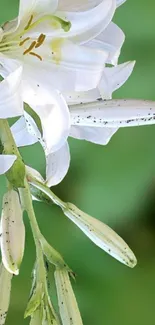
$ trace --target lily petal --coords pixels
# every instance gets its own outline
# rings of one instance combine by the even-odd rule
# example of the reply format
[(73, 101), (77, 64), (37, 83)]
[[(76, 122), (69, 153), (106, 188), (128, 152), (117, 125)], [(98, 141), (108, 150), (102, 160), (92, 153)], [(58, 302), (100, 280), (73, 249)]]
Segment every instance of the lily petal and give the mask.
[(70, 153), (68, 143), (66, 142), (59, 150), (54, 153), (49, 154), (46, 158), (46, 183), (48, 187), (50, 187), (59, 184), (63, 179), (66, 175), (69, 168), (70, 162)]
[(23, 114), (23, 105), (21, 91), (21, 82), (22, 72), (22, 68), (21, 66), (7, 76), (0, 84), (0, 118), (4, 119), (7, 118), (12, 117), (19, 116)]
[(35, 13), (35, 15), (41, 13), (42, 15), (48, 13), (53, 13), (57, 8), (58, 4), (58, 0), (20, 0), (19, 15), (20, 19), (21, 19), (25, 16), (27, 16)]
[(155, 102), (147, 100), (120, 99), (114, 100), (104, 100), (92, 103), (70, 106), (71, 118), (71, 124), (74, 125), (84, 126), (103, 127), (125, 127), (134, 126), (155, 124)]
[(28, 103), (38, 115), (41, 121), (43, 132), (43, 137), (46, 149), (46, 154), (53, 152), (60, 149), (67, 139), (69, 134), (70, 124), (70, 117), (68, 107), (61, 93), (57, 90), (49, 92), (45, 89), (40, 88), (37, 93), (36, 96), (32, 96), (29, 101), (27, 98)]
[(116, 0), (117, 7), (118, 7), (127, 1), (125, 0)]
[(108, 143), (113, 135), (117, 132), (118, 128), (111, 128), (89, 127), (76, 126), (72, 126), (70, 132), (70, 136), (74, 138), (82, 140), (86, 140), (96, 144), (104, 145), (108, 144)]
[(0, 175), (6, 173), (11, 167), (17, 158), (17, 156), (13, 155), (0, 155)]
[(97, 48), (105, 51), (108, 52), (108, 57), (106, 63), (112, 64), (115, 65), (118, 63), (118, 58), (120, 54), (120, 50), (124, 42), (125, 38), (125, 36), (123, 32), (117, 25), (112, 22), (110, 22), (110, 23), (102, 33), (95, 39), (87, 43), (87, 46), (89, 46), (93, 48)]
[(75, 11), (81, 11), (90, 9), (96, 6), (100, 3), (101, 3), (102, 0), (75, 0), (77, 1), (69, 0), (59, 0), (59, 4), (58, 9), (62, 10)]
[[(47, 40), (42, 47), (36, 49), (36, 54), (43, 58), (42, 62), (35, 58), (30, 60), (29, 56), (25, 57), (24, 73), (23, 78), (23, 93), (29, 93), (29, 87), (37, 87), (38, 84), (49, 89), (50, 92), (54, 88), (58, 89), (62, 92), (81, 91), (86, 91), (93, 88), (97, 87), (98, 84), (101, 78), (105, 63), (108, 57), (108, 53), (104, 51), (92, 49), (88, 47), (83, 46), (79, 46), (67, 40), (57, 39), (50, 42)], [(34, 64), (32, 69), (32, 63)]]
[(103, 75), (100, 82), (98, 87), (100, 91), (101, 97), (104, 99), (111, 99), (112, 95), (113, 92), (119, 88), (127, 81), (131, 74), (133, 70), (135, 63), (135, 61), (130, 61), (132, 62), (126, 62), (115, 67), (107, 68), (104, 69)]
[(75, 43), (81, 44), (87, 42), (95, 37), (101, 33), (107, 26), (110, 22), (114, 14), (116, 7), (116, 1), (114, 0), (103, 0), (102, 2), (95, 7), (89, 10), (81, 12), (58, 12), (58, 16), (62, 18), (65, 16), (66, 20), (71, 22), (71, 27), (69, 31), (63, 36), (69, 38), (70, 40), (73, 39)]
[(11, 128), (11, 131), (12, 133), (17, 146), (20, 147), (24, 146), (31, 145), (37, 142), (38, 140), (35, 136), (30, 134), (28, 131), (27, 126), (25, 121), (25, 117), (21, 117), (16, 123), (15, 122)]

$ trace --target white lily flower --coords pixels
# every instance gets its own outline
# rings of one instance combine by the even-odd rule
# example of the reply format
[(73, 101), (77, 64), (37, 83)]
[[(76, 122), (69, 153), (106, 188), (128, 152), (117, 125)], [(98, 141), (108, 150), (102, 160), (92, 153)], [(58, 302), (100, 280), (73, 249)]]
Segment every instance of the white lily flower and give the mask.
[(65, 269), (60, 269), (56, 268), (56, 270), (54, 274), (57, 292), (58, 300), (60, 315), (62, 320), (62, 324), (65, 325), (81, 325), (83, 324), (79, 310), (75, 296), (71, 285), (68, 273)]
[(23, 256), (24, 252), (25, 238), (25, 229), (23, 221), (22, 210), (21, 205), (19, 200), (19, 196), (17, 192), (13, 190), (9, 190), (3, 197), (3, 205), (1, 219), (1, 236), (0, 240), (1, 248), (2, 260), (5, 267), (10, 273), (17, 275), (19, 274), (19, 269)]
[(7, 271), (3, 265), (2, 263), (0, 266), (0, 302), (0, 325), (4, 325), (5, 323), (6, 318), (9, 306), (10, 300), (11, 287), (11, 283), (12, 277), (13, 275)]
[(54, 0), (20, 0), (19, 13), (18, 17), (14, 20), (3, 25), (1, 31), (0, 40), (0, 62), (3, 67), (2, 75), (5, 76), (20, 64), (23, 68), (22, 79), (22, 98), (39, 116), (42, 122), (44, 134), (44, 140), (46, 148), (46, 154), (59, 150), (65, 143), (69, 134), (70, 120), (67, 104), (63, 97), (67, 92), (82, 91), (88, 91), (91, 89), (96, 88), (101, 78), (104, 67), (106, 62), (116, 64), (124, 38), (124, 34), (115, 24), (111, 23), (117, 4), (117, 0), (90, 1), (92, 6), (88, 6), (86, 11), (66, 11), (68, 1), (63, 1), (64, 8), (61, 9), (62, 1)]

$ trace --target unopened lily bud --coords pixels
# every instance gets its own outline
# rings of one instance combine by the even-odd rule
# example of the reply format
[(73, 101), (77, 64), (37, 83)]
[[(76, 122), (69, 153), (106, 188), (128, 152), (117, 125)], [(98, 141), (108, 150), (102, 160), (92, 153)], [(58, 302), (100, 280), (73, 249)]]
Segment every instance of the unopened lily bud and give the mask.
[(57, 268), (54, 274), (55, 275), (55, 279), (57, 292), (59, 308), (62, 321), (63, 325), (81, 325), (83, 324), (75, 296), (71, 285), (68, 273), (65, 269), (59, 269)]
[(130, 267), (134, 267), (136, 265), (137, 261), (135, 256), (129, 247), (121, 237), (116, 233), (108, 226), (102, 222), (90, 216), (79, 209), (74, 205), (70, 203), (67, 203), (66, 206), (67, 207), (63, 209), (65, 215), (77, 225), (85, 234), (87, 236), (98, 246), (116, 259)]
[(3, 205), (1, 219), (1, 241), (0, 239), (1, 246), (2, 260), (5, 267), (9, 272), (18, 275), (19, 273), (19, 269), (23, 256), (24, 252), (25, 238), (25, 227), (23, 222), (23, 218), (21, 205), (19, 200), (19, 196), (17, 192), (13, 190), (9, 190), (3, 197)]
[(4, 325), (5, 323), (6, 318), (9, 306), (10, 300), (11, 287), (11, 283), (12, 277), (13, 275), (8, 272), (3, 265), (2, 263), (0, 266), (0, 325)]

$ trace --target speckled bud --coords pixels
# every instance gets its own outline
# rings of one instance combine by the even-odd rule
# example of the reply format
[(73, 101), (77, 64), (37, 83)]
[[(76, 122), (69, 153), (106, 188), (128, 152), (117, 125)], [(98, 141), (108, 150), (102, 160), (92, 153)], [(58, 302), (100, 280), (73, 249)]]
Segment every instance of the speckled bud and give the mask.
[(25, 229), (23, 221), (22, 210), (21, 205), (19, 200), (19, 196), (17, 192), (13, 190), (9, 190), (3, 197), (3, 205), (1, 219), (1, 226), (0, 224), (1, 232), (1, 238), (0, 238), (2, 258), (3, 263), (6, 269), (11, 273), (18, 275), (20, 266), (23, 256), (24, 252), (25, 236)]
[(13, 275), (7, 271), (3, 265), (2, 263), (0, 266), (0, 325), (4, 325), (5, 323), (6, 318), (9, 306), (10, 301), (11, 283), (12, 277)]
[(56, 269), (55, 274), (55, 279), (57, 292), (59, 308), (62, 321), (63, 325), (81, 325), (83, 324), (75, 296), (71, 285), (68, 273), (65, 269)]

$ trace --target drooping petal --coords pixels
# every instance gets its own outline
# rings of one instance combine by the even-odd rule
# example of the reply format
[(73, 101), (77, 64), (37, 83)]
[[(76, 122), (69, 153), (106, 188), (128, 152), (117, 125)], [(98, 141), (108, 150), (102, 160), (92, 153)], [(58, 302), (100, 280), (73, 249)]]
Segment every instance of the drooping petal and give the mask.
[(0, 298), (1, 296), (0, 303), (0, 325), (4, 325), (6, 320), (7, 313), (9, 308), (10, 299), (11, 289), (11, 283), (12, 277), (13, 275), (7, 271), (3, 265), (2, 263), (0, 266)]
[(135, 63), (135, 61), (130, 61), (132, 62), (126, 62), (115, 67), (108, 68), (105, 68), (100, 82), (98, 86), (101, 96), (104, 99), (111, 99), (112, 95), (113, 92), (119, 88), (127, 81), (131, 74), (133, 70)]
[(54, 274), (57, 292), (59, 309), (63, 325), (81, 325), (83, 324), (79, 310), (75, 296), (71, 285), (68, 273), (65, 269), (60, 269), (56, 268), (56, 270)]
[(97, 38), (92, 40), (86, 44), (89, 46), (93, 48), (97, 48), (105, 51), (108, 52), (108, 57), (106, 63), (112, 64), (115, 65), (118, 63), (118, 56), (119, 58), (121, 48), (125, 39), (125, 36), (123, 32), (117, 25), (112, 22), (111, 22), (101, 34), (99, 34)]
[(28, 131), (27, 126), (25, 121), (25, 117), (23, 115), (16, 123), (15, 122), (11, 128), (11, 131), (12, 133), (17, 146), (17, 147), (28, 146), (26, 145), (31, 145), (37, 142), (38, 140), (35, 136), (30, 134)]
[(68, 107), (61, 93), (57, 90), (49, 92), (48, 89), (39, 88), (37, 91), (36, 96), (35, 95), (30, 98), (26, 97), (26, 101), (33, 109), (37, 113), (40, 118), (42, 126), (43, 132), (43, 136), (46, 152), (48, 154), (55, 151), (60, 149), (67, 139), (69, 134), (70, 124), (70, 117)]
[(84, 43), (92, 39), (101, 33), (107, 26), (110, 22), (114, 14), (116, 7), (116, 1), (114, 0), (104, 0), (95, 7), (86, 11), (78, 12), (60, 12), (59, 11), (58, 16), (62, 18), (65, 16), (66, 20), (71, 22), (71, 29), (63, 36), (73, 40), (77, 43), (80, 44)]
[(86, 140), (92, 142), (96, 144), (104, 145), (108, 144), (108, 143), (113, 135), (115, 134), (118, 129), (119, 128), (104, 128), (96, 127), (76, 126), (72, 126), (70, 132), (70, 136), (74, 138), (82, 140)]
[(79, 209), (74, 205), (68, 202), (66, 208), (63, 209), (65, 215), (77, 225), (84, 233), (84, 234), (98, 246), (116, 259), (130, 267), (134, 267), (136, 264), (136, 259), (133, 253), (129, 247), (120, 236), (115, 233), (110, 227), (98, 220), (90, 216)]
[(23, 104), (21, 92), (21, 85), (22, 71), (22, 67), (20, 66), (11, 73), (1, 82), (0, 83), (0, 118), (4, 119), (7, 118), (12, 117), (19, 116), (23, 114)]
[(69, 168), (70, 162), (70, 153), (68, 143), (66, 142), (59, 150), (53, 153), (49, 154), (46, 158), (46, 183), (48, 187), (50, 187), (59, 184), (63, 179), (66, 175)]
[(13, 155), (0, 155), (0, 175), (6, 173), (7, 171), (8, 170), (9, 170), (17, 158), (17, 156)]
[(142, 125), (146, 125), (155, 124), (155, 102), (146, 100), (120, 99), (115, 100), (104, 100), (92, 103), (70, 106), (71, 118), (71, 124), (74, 125), (84, 126), (99, 127), (125, 127)]

